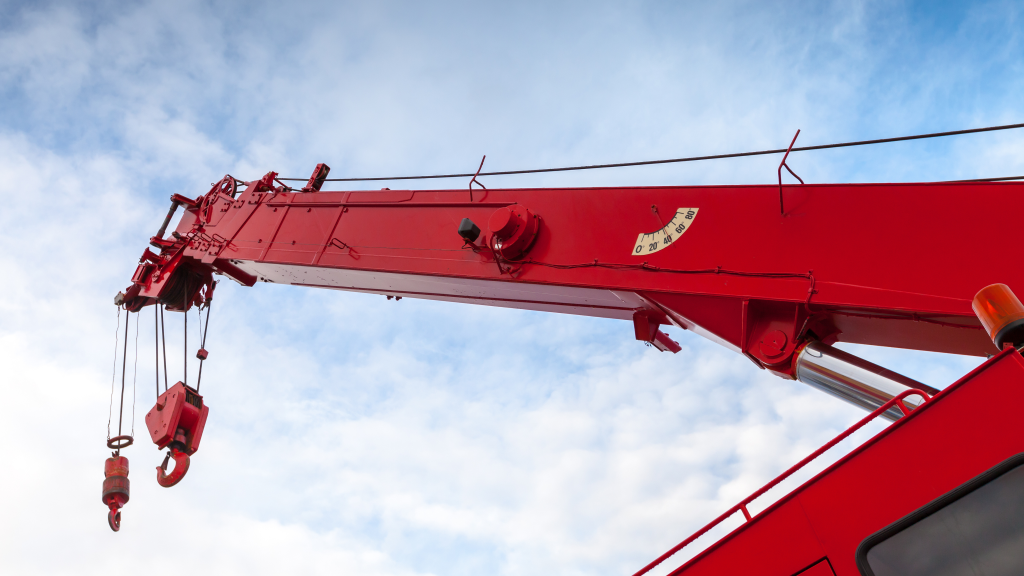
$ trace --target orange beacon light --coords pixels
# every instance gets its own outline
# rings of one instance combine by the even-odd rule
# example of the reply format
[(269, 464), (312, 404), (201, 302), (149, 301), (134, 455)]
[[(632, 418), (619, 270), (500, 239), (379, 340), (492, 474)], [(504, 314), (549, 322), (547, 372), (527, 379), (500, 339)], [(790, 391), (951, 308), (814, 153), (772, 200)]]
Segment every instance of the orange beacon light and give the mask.
[(972, 308), (997, 347), (1001, 349), (1008, 343), (1017, 346), (1024, 344), (1024, 306), (1006, 284), (994, 284), (984, 288), (977, 293), (972, 303)]

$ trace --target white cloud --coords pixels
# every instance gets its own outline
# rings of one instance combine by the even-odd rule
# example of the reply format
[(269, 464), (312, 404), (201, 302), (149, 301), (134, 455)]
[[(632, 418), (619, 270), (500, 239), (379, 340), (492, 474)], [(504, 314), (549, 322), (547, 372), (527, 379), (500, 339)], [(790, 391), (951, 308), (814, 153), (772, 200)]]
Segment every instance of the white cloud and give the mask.
[[(206, 435), (185, 482), (166, 491), (151, 478), (161, 457), (143, 436), (130, 450), (133, 490), (121, 534), (110, 535), (99, 498), (115, 313), (110, 300), (127, 283), (139, 254), (162, 218), (170, 191), (196, 195), (225, 172), (248, 178), (272, 169), (303, 177), (318, 160), (330, 162), (337, 174), (469, 170), (487, 152), (489, 169), (651, 158), (780, 146), (801, 126), (808, 142), (915, 131), (928, 111), (979, 122), (1020, 114), (1019, 106), (941, 108), (913, 91), (884, 91), (901, 38), (884, 40), (885, 33), (905, 24), (900, 11), (844, 2), (809, 15), (797, 4), (777, 12), (754, 3), (695, 8), (642, 3), (424, 7), (417, 4), (313, 6), (148, 3), (115, 10), (56, 5), (17, 11), (0, 32), (0, 175), (0, 288), (1, 435), (9, 439), (0, 513), (0, 554), (8, 571), (23, 573), (175, 572), (437, 574), (630, 573), (861, 417), (857, 409), (754, 369), (749, 362), (685, 332), (679, 355), (661, 354), (636, 344), (625, 323), (274, 286), (219, 287), (202, 387), (212, 411)], [(799, 157), (798, 172), (813, 179), (925, 179), (974, 175), (968, 165), (999, 175), (1014, 165), (1015, 139), (875, 162), (892, 151)], [(770, 181), (776, 159), (628, 171), (550, 175), (496, 183), (539, 185)], [(870, 359), (942, 387), (970, 368), (972, 361), (851, 346)], [(137, 420), (153, 402), (151, 310), (140, 319)], [(180, 372), (179, 315), (169, 316), (172, 382)], [(776, 498), (836, 457), (832, 455), (770, 494)]]

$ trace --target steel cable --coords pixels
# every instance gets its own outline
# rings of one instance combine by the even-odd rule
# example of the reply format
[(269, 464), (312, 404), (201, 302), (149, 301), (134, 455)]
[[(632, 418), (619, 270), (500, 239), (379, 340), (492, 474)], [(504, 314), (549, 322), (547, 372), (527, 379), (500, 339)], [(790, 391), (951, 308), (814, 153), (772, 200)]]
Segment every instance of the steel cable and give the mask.
[(155, 362), (155, 374), (156, 398), (159, 398), (160, 394), (159, 389), (159, 378), (160, 356), (159, 351), (160, 347), (159, 330), (159, 304), (154, 304), (154, 314), (155, 322), (154, 326)]
[(126, 328), (125, 332), (126, 336), (124, 344), (124, 349), (122, 357), (122, 386), (120, 400), (118, 436), (122, 436), (123, 411), (126, 369), (126, 356), (128, 339), (127, 337), (127, 333), (129, 325), (130, 311), (126, 315)]
[(117, 317), (115, 333), (114, 358), (112, 372), (111, 389), (108, 412), (108, 428), (107, 439), (110, 440), (110, 426), (112, 419), (112, 399), (115, 388), (116, 376), (116, 369), (117, 351), (119, 340), (119, 332), (121, 307), (117, 306)]
[(188, 357), (187, 334), (187, 315), (189, 304), (187, 292), (184, 296), (183, 310), (184, 316), (184, 330), (183, 328), (184, 338), (183, 354), (184, 364), (183, 371), (184, 373), (183, 382), (187, 387), (187, 371)]
[(137, 313), (136, 339), (135, 340), (135, 354), (133, 372), (133, 386), (132, 409), (132, 415), (131, 436), (134, 437), (134, 421), (135, 415), (136, 393), (137, 374), (138, 356), (139, 323), (142, 315)]
[[(202, 327), (201, 334), (201, 349), (205, 351), (205, 342), (208, 331), (208, 327), (210, 312), (211, 299), (207, 300), (206, 309), (206, 314), (205, 327)], [(204, 358), (200, 358), (199, 373), (198, 371), (196, 391), (198, 394), (200, 387)]]
[[(785, 153), (787, 148), (767, 150), (655, 160), (549, 168), (470, 173), (410, 176), (329, 178), (324, 181), (343, 182), (459, 178), (479, 176), (494, 176), (572, 171), (651, 165), (768, 155)], [(1015, 124), (887, 138), (810, 146), (792, 147), (791, 152), (819, 150), (897, 142), (1022, 128), (1024, 123)], [(276, 178), (280, 181), (306, 181), (306, 178)], [(976, 181), (992, 181), (1018, 179), (1024, 179), (1024, 177), (988, 179)]]
[(165, 306), (159, 303), (155, 304), (160, 307), (160, 318), (161, 340), (163, 355), (164, 381), (164, 386), (165, 392), (167, 392), (168, 386), (168, 373), (167, 364), (166, 341), (164, 310)]

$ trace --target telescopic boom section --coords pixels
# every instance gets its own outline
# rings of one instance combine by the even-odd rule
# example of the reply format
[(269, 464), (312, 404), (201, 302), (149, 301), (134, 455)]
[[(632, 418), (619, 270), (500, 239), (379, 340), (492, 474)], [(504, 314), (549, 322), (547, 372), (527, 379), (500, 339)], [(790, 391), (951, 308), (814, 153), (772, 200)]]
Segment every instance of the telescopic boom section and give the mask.
[(980, 356), (998, 352), (971, 309), (972, 298), (982, 287), (999, 282), (1024, 288), (1024, 273), (1011, 249), (1017, 242), (1019, 216), (1024, 210), (1024, 183), (941, 183), (784, 186), (785, 213), (780, 215), (778, 185), (473, 190), (442, 190), (320, 191), (326, 166), (320, 166), (302, 192), (275, 185), (275, 172), (237, 192), (234, 179), (228, 176), (195, 201), (175, 194), (172, 203), (186, 209), (171, 237), (150, 239), (157, 252), (146, 249), (124, 301), (133, 311), (159, 300), (173, 310), (199, 303), (216, 273), (251, 287), (256, 281), (630, 320), (637, 338), (666, 351), (679, 349), (658, 327), (668, 324), (693, 331), (745, 356), (757, 365), (789, 379), (797, 377), (797, 361), (809, 341), (828, 345), (838, 341)]

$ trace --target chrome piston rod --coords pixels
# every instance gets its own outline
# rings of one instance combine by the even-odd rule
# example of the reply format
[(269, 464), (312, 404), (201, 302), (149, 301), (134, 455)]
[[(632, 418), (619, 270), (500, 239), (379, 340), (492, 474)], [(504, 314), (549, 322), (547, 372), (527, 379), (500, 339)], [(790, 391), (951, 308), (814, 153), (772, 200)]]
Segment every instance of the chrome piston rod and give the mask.
[[(936, 389), (821, 342), (810, 341), (797, 356), (795, 373), (797, 380), (869, 411), (873, 411), (895, 396), (909, 389), (917, 389), (932, 395), (939, 393)], [(920, 396), (911, 395), (903, 401), (913, 410), (924, 402)], [(895, 406), (882, 415), (893, 422), (902, 416), (902, 412)]]

